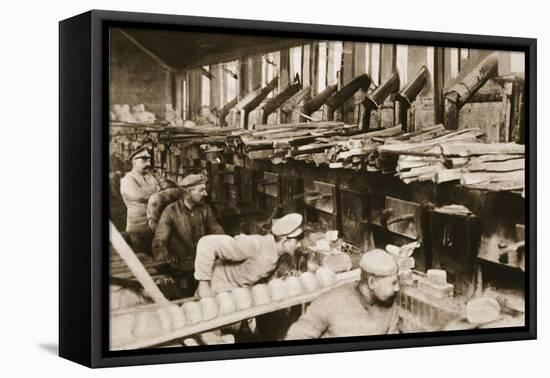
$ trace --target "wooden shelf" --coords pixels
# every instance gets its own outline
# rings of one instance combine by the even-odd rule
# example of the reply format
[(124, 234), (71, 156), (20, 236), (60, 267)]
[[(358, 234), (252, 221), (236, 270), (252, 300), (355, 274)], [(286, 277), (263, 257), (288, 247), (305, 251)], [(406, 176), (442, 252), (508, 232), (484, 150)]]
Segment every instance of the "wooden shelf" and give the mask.
[[(129, 342), (123, 343), (113, 343), (110, 350), (126, 350), (144, 348), (160, 344), (176, 339), (182, 338), (220, 328), (224, 326), (261, 315), (297, 305), (310, 302), (325, 293), (337, 287), (359, 280), (360, 276), (360, 269), (338, 274), (336, 284), (307, 293), (280, 301), (250, 308), (195, 324), (187, 326), (183, 328), (166, 333), (139, 339), (135, 339)], [(138, 312), (146, 311), (157, 305), (141, 307)]]

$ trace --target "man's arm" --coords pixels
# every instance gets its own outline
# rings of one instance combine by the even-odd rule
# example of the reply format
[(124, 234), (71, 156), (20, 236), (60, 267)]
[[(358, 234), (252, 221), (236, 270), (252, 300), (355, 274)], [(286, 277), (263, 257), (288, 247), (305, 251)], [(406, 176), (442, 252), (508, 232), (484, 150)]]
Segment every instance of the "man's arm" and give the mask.
[(312, 302), (306, 311), (289, 329), (284, 340), (315, 339), (320, 338), (324, 333), (328, 327), (328, 323), (324, 314), (326, 311), (325, 307), (321, 298)]
[(246, 260), (251, 254), (250, 248), (246, 248), (242, 246), (232, 237), (228, 235), (205, 235), (198, 241), (195, 262), (195, 271), (194, 276), (197, 281), (211, 281), (215, 263), (217, 259), (236, 262)]
[(121, 179), (120, 187), (120, 191), (123, 198), (127, 200), (134, 201), (143, 202), (141, 203), (146, 203), (151, 194), (154, 193), (154, 190), (146, 190), (138, 185), (137, 182), (132, 178), (127, 176)]
[(156, 261), (160, 261), (165, 259), (169, 257), (168, 244), (173, 223), (172, 220), (171, 212), (169, 209), (165, 209), (161, 216), (156, 229), (152, 244), (152, 248), (153, 256)]
[(213, 211), (210, 206), (206, 205), (206, 214), (205, 219), (207, 234), (223, 234), (225, 233), (222, 226), (219, 224), (215, 216)]

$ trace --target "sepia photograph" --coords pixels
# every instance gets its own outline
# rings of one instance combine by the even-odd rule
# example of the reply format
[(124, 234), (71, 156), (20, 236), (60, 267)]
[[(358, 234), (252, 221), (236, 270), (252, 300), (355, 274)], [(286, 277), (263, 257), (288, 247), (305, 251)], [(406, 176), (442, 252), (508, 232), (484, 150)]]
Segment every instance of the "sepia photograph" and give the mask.
[(159, 348), (177, 348), (183, 352), (216, 345), (278, 343), (282, 345), (300, 340), (420, 334), (519, 328), (526, 327), (526, 298), (529, 252), (526, 246), (526, 135), (530, 126), (526, 111), (526, 59), (525, 52), (452, 45), (403, 44), (385, 39), (355, 40), (273, 36), (240, 32), (192, 31), (131, 27), (108, 27), (108, 113), (104, 117), (108, 138), (108, 215), (109, 233), (107, 286), (109, 352)]

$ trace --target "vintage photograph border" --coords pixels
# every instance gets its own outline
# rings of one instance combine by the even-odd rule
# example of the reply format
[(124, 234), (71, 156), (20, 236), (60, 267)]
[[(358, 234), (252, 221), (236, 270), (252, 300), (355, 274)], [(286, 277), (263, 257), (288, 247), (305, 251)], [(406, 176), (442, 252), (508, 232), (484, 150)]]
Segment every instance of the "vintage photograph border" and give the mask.
[[(72, 96), (60, 96), (60, 355), (79, 359), (94, 367), (197, 361), (398, 348), (532, 339), (536, 338), (536, 73), (536, 39), (398, 30), (200, 17), (103, 11), (87, 12), (89, 23), (80, 22), (73, 29), (82, 29), (81, 34), (72, 36), (70, 40), (60, 34), (60, 90), (70, 86), (69, 78), (81, 78), (83, 88), (77, 88)], [(478, 330), (412, 333), (408, 334), (226, 345), (200, 346), (186, 350), (179, 348), (165, 348), (124, 351), (109, 351), (109, 310), (108, 221), (109, 192), (107, 176), (109, 160), (108, 148), (109, 100), (109, 28), (115, 27), (158, 29), (184, 31), (264, 35), (281, 37), (329, 39), (414, 45), (422, 45), (517, 51), (525, 52), (526, 134), (526, 225), (529, 236), (526, 240), (525, 302), (526, 306), (526, 325), (522, 327)], [(70, 122), (79, 122), (82, 126), (68, 132)], [(75, 183), (73, 188), (67, 189), (69, 181)], [(67, 143), (76, 143), (70, 148), (66, 147)], [(72, 68), (67, 60), (72, 59)]]

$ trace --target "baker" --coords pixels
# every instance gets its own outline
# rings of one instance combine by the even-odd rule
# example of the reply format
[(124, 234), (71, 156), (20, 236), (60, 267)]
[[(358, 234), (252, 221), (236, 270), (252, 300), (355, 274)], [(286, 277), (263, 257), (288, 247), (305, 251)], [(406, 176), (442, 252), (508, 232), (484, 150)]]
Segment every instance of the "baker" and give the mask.
[(393, 300), (399, 289), (398, 278), (398, 266), (394, 258), (388, 253), (379, 249), (375, 249), (364, 254), (360, 261), (361, 277), (359, 282), (345, 285), (330, 291), (312, 302), (304, 314), (288, 330), (285, 340), (372, 335), (397, 333), (397, 306), (393, 306)]
[(149, 152), (145, 146), (143, 146), (134, 151), (130, 156), (132, 164), (132, 170), (126, 173), (120, 182), (120, 192), (127, 209), (127, 214), (126, 231), (148, 231), (147, 218), (146, 213), (147, 203), (151, 195), (159, 190), (159, 184), (155, 177), (150, 173), (151, 169), (150, 159), (151, 159)]
[(200, 174), (190, 174), (178, 180), (178, 185), (181, 189), (182, 195), (180, 199), (172, 203), (165, 208), (158, 222), (153, 240), (152, 247), (154, 259), (158, 261), (167, 261), (186, 278), (185, 288), (194, 291), (196, 287), (193, 277), (194, 264), (197, 247), (200, 238), (209, 234), (223, 234), (224, 230), (216, 219), (213, 211), (209, 205), (204, 202), (208, 194), (206, 190), (206, 178)]
[(223, 291), (231, 290), (237, 287), (244, 287), (251, 286), (269, 277), (276, 268), (280, 257), (285, 254), (294, 255), (295, 251), (300, 247), (303, 234), (302, 224), (304, 219), (300, 214), (291, 213), (273, 222), (270, 233), (266, 235), (247, 235), (243, 234), (232, 237), (228, 235), (210, 235), (202, 237), (198, 242), (195, 263), (195, 278), (198, 282), (198, 293), (200, 297), (207, 297)]

